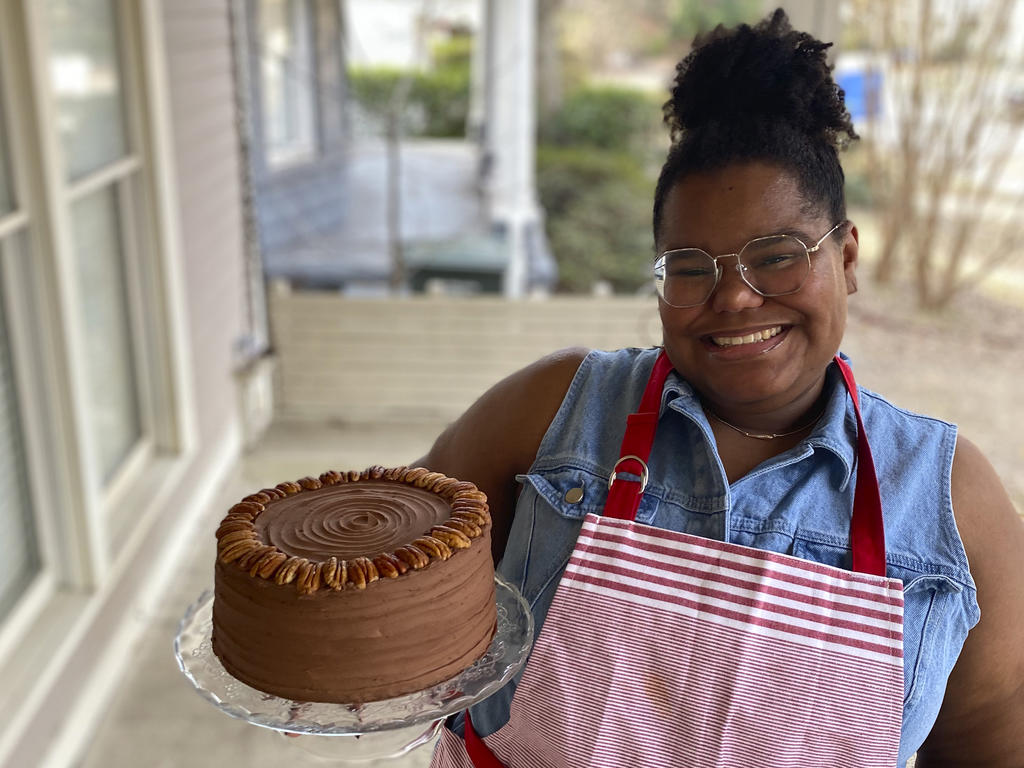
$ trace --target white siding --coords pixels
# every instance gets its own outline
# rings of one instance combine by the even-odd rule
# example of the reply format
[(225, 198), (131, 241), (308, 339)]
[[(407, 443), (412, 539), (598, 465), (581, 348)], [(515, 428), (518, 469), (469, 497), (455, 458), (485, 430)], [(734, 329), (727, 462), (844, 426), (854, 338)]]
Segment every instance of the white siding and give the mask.
[(236, 417), (232, 347), (245, 330), (245, 278), (239, 146), (236, 123), (228, 0), (176, 0), (163, 3), (180, 208), (185, 280), (188, 295), (198, 427), (201, 442), (215, 439)]
[(557, 349), (569, 346), (609, 349), (660, 344), (661, 336), (655, 299), (567, 297), (538, 301), (509, 302), (499, 297), (464, 299), (418, 298), (387, 300), (352, 300), (334, 293), (279, 293), (271, 297), (275, 348), (279, 359), (276, 401), (280, 419), (323, 420), (354, 424), (380, 421), (453, 419), (490, 386), (504, 376)]

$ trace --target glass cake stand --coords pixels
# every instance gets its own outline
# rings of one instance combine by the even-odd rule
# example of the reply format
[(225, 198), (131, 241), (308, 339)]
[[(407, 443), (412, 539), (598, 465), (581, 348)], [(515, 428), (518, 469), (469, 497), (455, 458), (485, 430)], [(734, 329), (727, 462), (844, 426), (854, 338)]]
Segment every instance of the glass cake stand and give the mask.
[(357, 761), (400, 756), (433, 739), (441, 729), (444, 718), (486, 698), (501, 689), (524, 665), (533, 641), (533, 619), (528, 605), (515, 587), (496, 576), (497, 626), (495, 636), (484, 655), (459, 675), (425, 690), (386, 700), (351, 705), (294, 701), (268, 694), (248, 686), (228, 674), (211, 648), (213, 592), (206, 591), (184, 613), (173, 645), (180, 669), (200, 694), (227, 715), (289, 735), (324, 737), (291, 739), (297, 746), (323, 757)]

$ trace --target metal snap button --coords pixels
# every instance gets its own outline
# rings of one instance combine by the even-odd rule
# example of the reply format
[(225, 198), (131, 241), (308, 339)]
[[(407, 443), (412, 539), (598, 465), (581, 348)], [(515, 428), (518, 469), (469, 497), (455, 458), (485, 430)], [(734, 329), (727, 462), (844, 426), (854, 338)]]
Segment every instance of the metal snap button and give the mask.
[(578, 503), (584, 498), (584, 491), (582, 487), (575, 487), (568, 490), (565, 494), (564, 498), (567, 503), (574, 504)]

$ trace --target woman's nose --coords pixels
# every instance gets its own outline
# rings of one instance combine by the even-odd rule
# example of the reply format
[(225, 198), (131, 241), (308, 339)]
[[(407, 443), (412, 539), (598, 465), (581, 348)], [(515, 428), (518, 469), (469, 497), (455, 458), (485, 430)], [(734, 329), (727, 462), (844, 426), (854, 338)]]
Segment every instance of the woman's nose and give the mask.
[(746, 283), (742, 278), (743, 266), (738, 260), (734, 263), (721, 265), (721, 277), (711, 298), (712, 307), (715, 312), (735, 312), (758, 307), (763, 304), (764, 298)]

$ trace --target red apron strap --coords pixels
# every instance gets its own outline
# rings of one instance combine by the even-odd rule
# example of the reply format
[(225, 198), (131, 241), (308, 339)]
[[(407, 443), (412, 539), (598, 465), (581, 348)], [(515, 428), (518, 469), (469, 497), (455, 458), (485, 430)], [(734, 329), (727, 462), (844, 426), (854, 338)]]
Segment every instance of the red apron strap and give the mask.
[[(620, 458), (616, 463), (609, 478), (609, 493), (603, 512), (605, 516), (621, 519), (634, 520), (648, 477), (647, 463), (652, 449), (659, 415), (663, 387), (673, 367), (663, 349), (655, 363), (644, 392), (638, 412), (628, 416), (625, 432), (620, 450)], [(618, 477), (618, 472), (627, 472), (640, 476), (640, 480), (632, 480)]]
[(850, 533), (853, 571), (881, 576), (886, 576), (886, 554), (883, 515), (877, 478), (872, 456), (860, 410), (858, 389), (849, 365), (836, 354), (835, 359), (853, 403), (857, 421), (858, 435), (857, 458), (857, 477)]
[(464, 737), (467, 753), (475, 768), (506, 768), (477, 734), (473, 728), (468, 708), (465, 712), (464, 731)]

